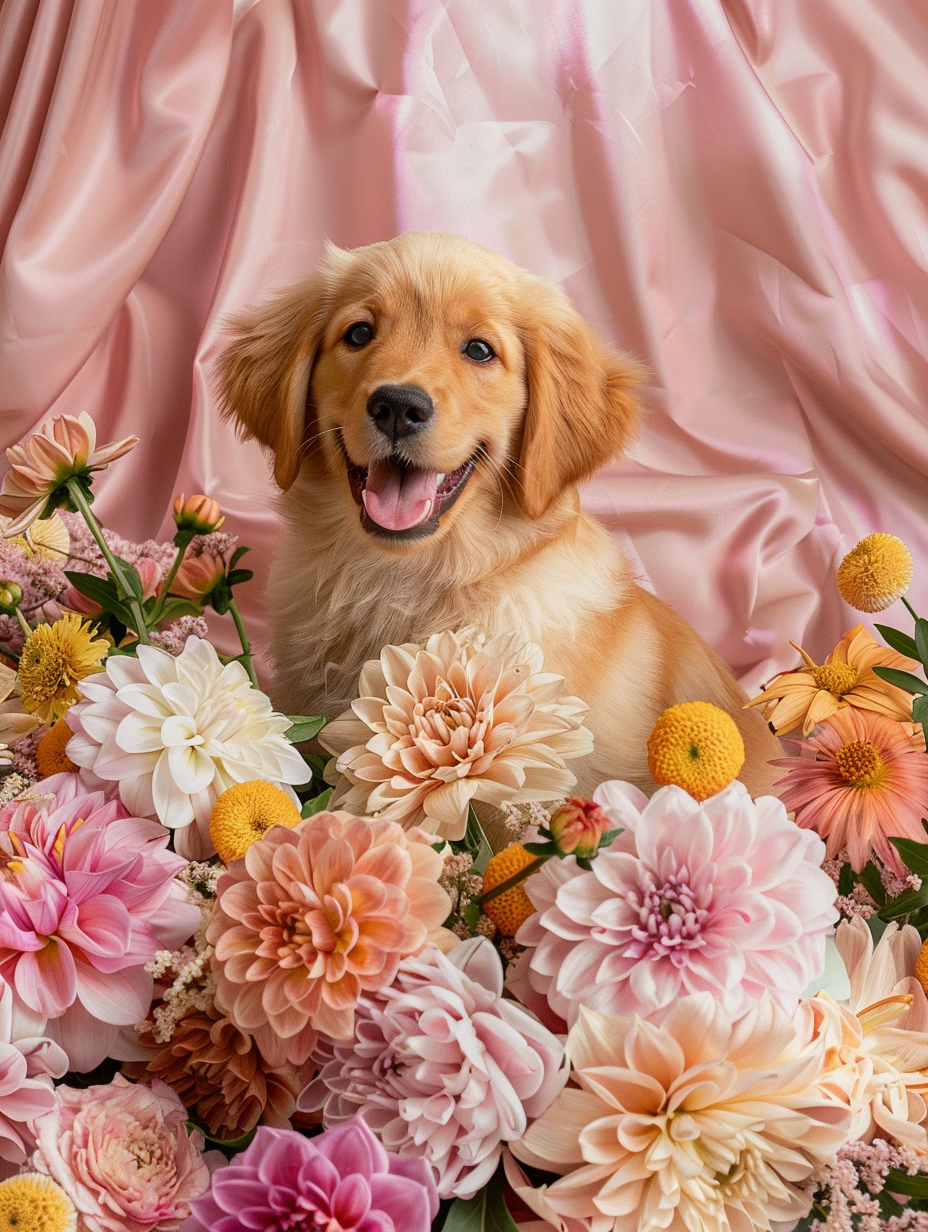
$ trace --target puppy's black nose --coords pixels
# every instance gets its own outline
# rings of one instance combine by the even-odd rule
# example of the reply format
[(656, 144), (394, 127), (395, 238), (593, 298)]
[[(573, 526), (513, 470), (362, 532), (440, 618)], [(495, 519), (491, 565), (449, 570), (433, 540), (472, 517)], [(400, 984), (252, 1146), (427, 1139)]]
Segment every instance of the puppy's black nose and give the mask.
[(393, 442), (417, 433), (426, 427), (434, 414), (434, 407), (431, 399), (425, 391), (415, 385), (388, 384), (377, 387), (368, 400), (367, 411), (377, 428)]

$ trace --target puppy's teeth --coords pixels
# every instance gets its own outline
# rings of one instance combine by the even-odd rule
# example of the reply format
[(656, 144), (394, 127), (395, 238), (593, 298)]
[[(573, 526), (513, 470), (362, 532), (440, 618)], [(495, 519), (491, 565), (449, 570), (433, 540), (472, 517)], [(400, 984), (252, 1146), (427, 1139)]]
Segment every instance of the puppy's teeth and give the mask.
[(367, 511), (367, 491), (364, 487), (361, 492), (361, 496), (364, 507)]
[(428, 500), (425, 512), (419, 523), (427, 521), (431, 514), (433, 506), (433, 500)]
[(436, 482), (438, 486), (443, 482), (446, 477), (445, 473), (438, 473), (436, 477)]

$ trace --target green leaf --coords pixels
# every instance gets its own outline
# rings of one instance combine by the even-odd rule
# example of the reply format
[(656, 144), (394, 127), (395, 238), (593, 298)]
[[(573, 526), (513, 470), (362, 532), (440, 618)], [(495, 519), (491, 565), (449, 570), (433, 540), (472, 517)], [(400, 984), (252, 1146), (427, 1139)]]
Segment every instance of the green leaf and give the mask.
[(928, 621), (923, 618), (918, 618), (915, 623), (915, 641), (918, 653), (917, 654), (918, 659), (922, 662), (923, 666), (928, 665)]
[(533, 856), (555, 856), (560, 854), (555, 843), (550, 840), (543, 842), (527, 842), (523, 844), (526, 851)]
[(158, 623), (175, 621), (184, 615), (201, 615), (203, 610), (202, 606), (190, 600), (177, 597), (170, 597), (166, 601)]
[(474, 870), (480, 874), (484, 872), (493, 852), (483, 830), (482, 826), (472, 805), (469, 805), (467, 826), (464, 838), (465, 847), (472, 857)]
[(304, 804), (301, 813), (302, 818), (306, 818), (328, 809), (331, 797), (335, 788), (329, 788)]
[(293, 744), (302, 743), (315, 737), (323, 728), (326, 724), (325, 716), (313, 716), (287, 715), (292, 726), (283, 734)]
[[(142, 602), (144, 589), (139, 573), (133, 565), (119, 556), (114, 557), (120, 564), (130, 591), (125, 597), (134, 598), (140, 603)], [(123, 589), (118, 579), (116, 579), (119, 590)]]
[(890, 647), (908, 658), (918, 659), (919, 655), (915, 640), (908, 635), (892, 627), (875, 623), (875, 627)]
[(231, 571), (227, 574), (226, 579), (227, 584), (231, 587), (248, 581), (252, 579), (254, 575), (253, 571), (245, 569), (239, 569)]
[(219, 579), (216, 585), (204, 601), (210, 604), (221, 616), (227, 613), (233, 600), (232, 592), (225, 577)]
[(912, 913), (928, 905), (928, 884), (919, 890), (909, 889), (888, 902), (879, 913), (880, 917), (885, 920), (892, 920)]
[(443, 1227), (443, 1232), (518, 1232), (517, 1227), (505, 1204), (504, 1195), (505, 1183), (501, 1166), (486, 1188), (468, 1200), (456, 1199), (450, 1208)]
[(241, 557), (251, 549), (246, 546), (239, 546), (232, 555), (228, 566), (229, 570), (233, 570)]
[(481, 909), (477, 902), (472, 900), (464, 908), (462, 914), (462, 918), (472, 934), (476, 932), (476, 927), (481, 915)]
[(921, 1173), (911, 1176), (899, 1169), (892, 1168), (886, 1178), (885, 1188), (892, 1193), (898, 1193), (912, 1196), (918, 1198), (928, 1198), (928, 1175)]
[(186, 1124), (189, 1132), (194, 1130), (198, 1131), (203, 1135), (207, 1142), (220, 1147), (227, 1151), (236, 1152), (243, 1150), (251, 1143), (257, 1131), (257, 1126), (245, 1134), (234, 1139), (228, 1140), (216, 1137), (200, 1124), (193, 1120), (188, 1120)]
[(878, 872), (872, 861), (869, 861), (862, 871), (857, 874), (857, 878), (880, 908), (886, 904), (886, 894)]
[(928, 697), (923, 695), (916, 697), (913, 701), (913, 705), (912, 709), (913, 715), (913, 720), (918, 723), (924, 723), (928, 717)]
[(845, 863), (842, 867), (839, 876), (838, 889), (840, 894), (847, 897), (852, 891), (855, 881), (853, 870), (850, 863)]
[(128, 608), (119, 600), (115, 584), (110, 576), (102, 579), (92, 574), (75, 571), (65, 571), (65, 575), (78, 592), (98, 603), (104, 611), (114, 614), (126, 628), (134, 629), (134, 621)]
[(928, 844), (921, 844), (909, 839), (894, 837), (890, 837), (890, 841), (897, 850), (906, 866), (910, 871), (924, 880), (928, 879)]
[(887, 682), (907, 692), (914, 694), (923, 694), (928, 693), (928, 685), (911, 673), (888, 667), (874, 666), (872, 669), (876, 675)]

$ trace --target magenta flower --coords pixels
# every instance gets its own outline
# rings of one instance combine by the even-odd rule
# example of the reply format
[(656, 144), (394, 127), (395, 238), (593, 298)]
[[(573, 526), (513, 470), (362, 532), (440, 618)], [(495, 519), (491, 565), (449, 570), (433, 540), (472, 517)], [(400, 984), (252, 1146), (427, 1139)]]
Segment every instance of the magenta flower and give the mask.
[(230, 1164), (214, 1173), (210, 1192), (190, 1203), (194, 1214), (182, 1225), (182, 1232), (318, 1232), (428, 1232), (438, 1209), (438, 1196), (428, 1166), (423, 1159), (402, 1158), (387, 1153), (366, 1125), (357, 1120), (309, 1139), (294, 1131), (260, 1127), (251, 1145)]
[(834, 884), (820, 866), (826, 852), (820, 838), (789, 821), (782, 803), (772, 796), (753, 799), (738, 781), (701, 804), (675, 785), (659, 789), (650, 800), (630, 784), (612, 781), (598, 788), (594, 797), (622, 833), (585, 873), (572, 858), (550, 861), (526, 881), (526, 891), (538, 910), (520, 927), (516, 940), (533, 950), (527, 959), (531, 987), (546, 995), (551, 1009), (573, 1026), (582, 1005), (613, 1016), (637, 1015), (657, 1022), (681, 996), (708, 991), (734, 1020), (749, 1011), (767, 991), (788, 1014), (794, 1012), (803, 989), (824, 970), (825, 940), (837, 916)]
[(89, 1070), (111, 1054), (120, 1026), (131, 1026), (145, 1018), (152, 1000), (153, 979), (144, 969), (159, 950), (179, 948), (198, 927), (200, 915), (175, 877), (186, 861), (166, 849), (169, 834), (156, 822), (129, 816), (119, 801), (106, 802), (102, 793), (88, 793), (76, 774), (64, 774), (45, 779), (29, 798), (17, 800), (0, 809), (0, 974), (13, 989), (18, 1004), (32, 1014), (37, 1025), (67, 1051), (72, 1069)]

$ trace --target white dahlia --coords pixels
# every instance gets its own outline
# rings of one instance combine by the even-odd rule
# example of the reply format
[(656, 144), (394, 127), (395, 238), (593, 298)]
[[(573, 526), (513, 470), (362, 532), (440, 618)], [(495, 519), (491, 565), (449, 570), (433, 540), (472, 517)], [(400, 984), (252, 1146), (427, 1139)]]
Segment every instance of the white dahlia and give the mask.
[(375, 815), (454, 840), (464, 836), (470, 801), (479, 800), (495, 805), (559, 799), (570, 795), (577, 781), (565, 762), (592, 752), (592, 735), (582, 724), (589, 708), (575, 696), (561, 697), (565, 682), (561, 676), (542, 672), (542, 650), (510, 633), (488, 640), (469, 630), (432, 635), (424, 645), (387, 646), (361, 669), (358, 700), (326, 728), (319, 741), (335, 757), (325, 770), (328, 781), (338, 784), (331, 804), (360, 815)]
[(209, 815), (218, 796), (235, 783), (259, 779), (279, 784), (297, 784), (309, 776), (304, 761), (283, 735), (290, 725), (288, 718), (274, 711), (267, 696), (253, 687), (243, 666), (236, 662), (223, 665), (211, 644), (192, 635), (177, 658), (153, 646), (139, 646), (138, 657), (110, 656), (104, 671), (82, 682), (83, 701), (69, 710), (68, 721), (76, 733), (68, 745), (68, 755), (89, 782), (117, 781), (122, 802), (134, 815), (156, 818), (165, 826), (177, 830), (176, 849), (186, 859), (202, 859), (214, 852), (208, 834)]

